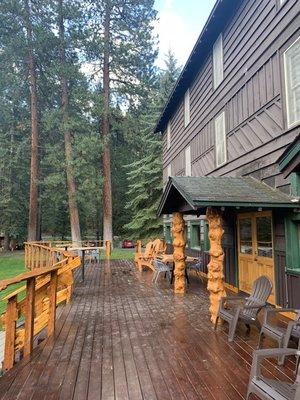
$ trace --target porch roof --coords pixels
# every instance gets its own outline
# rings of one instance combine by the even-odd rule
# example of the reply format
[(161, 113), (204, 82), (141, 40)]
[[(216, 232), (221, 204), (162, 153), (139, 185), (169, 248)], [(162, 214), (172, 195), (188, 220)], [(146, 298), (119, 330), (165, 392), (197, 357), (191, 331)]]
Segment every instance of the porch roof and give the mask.
[(158, 211), (159, 215), (172, 213), (178, 211), (186, 213), (197, 213), (209, 206), (221, 207), (224, 206), (228, 207), (253, 208), (261, 207), (262, 208), (299, 208), (300, 206), (298, 199), (293, 199), (287, 195), (277, 190), (273, 189), (267, 185), (251, 177), (209, 177), (205, 176), (197, 177), (170, 177), (167, 185), (162, 196)]

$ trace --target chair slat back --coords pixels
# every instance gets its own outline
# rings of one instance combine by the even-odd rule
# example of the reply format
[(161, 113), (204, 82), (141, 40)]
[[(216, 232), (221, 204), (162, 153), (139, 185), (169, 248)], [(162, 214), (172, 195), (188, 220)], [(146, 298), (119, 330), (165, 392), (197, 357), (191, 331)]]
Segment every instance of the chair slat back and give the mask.
[(146, 244), (144, 254), (144, 258), (151, 258), (153, 254), (153, 242), (150, 242)]
[[(268, 277), (264, 276), (261, 276), (254, 281), (251, 294), (244, 305), (249, 306), (255, 305), (258, 302), (264, 304), (266, 303), (272, 291), (273, 285), (271, 281)], [(258, 308), (249, 309), (245, 309), (243, 313), (247, 317), (255, 319), (261, 307), (256, 307)]]

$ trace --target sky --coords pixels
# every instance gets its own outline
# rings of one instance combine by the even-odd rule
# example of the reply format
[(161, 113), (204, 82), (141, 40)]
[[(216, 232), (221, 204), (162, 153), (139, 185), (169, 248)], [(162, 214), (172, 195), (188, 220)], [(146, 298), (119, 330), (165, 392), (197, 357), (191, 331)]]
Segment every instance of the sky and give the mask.
[(157, 62), (159, 67), (164, 67), (164, 56), (169, 48), (173, 51), (180, 65), (184, 65), (203, 27), (215, 3), (215, 0), (155, 0), (155, 7), (158, 11), (158, 16), (159, 20), (155, 26), (155, 30), (159, 38), (159, 56)]

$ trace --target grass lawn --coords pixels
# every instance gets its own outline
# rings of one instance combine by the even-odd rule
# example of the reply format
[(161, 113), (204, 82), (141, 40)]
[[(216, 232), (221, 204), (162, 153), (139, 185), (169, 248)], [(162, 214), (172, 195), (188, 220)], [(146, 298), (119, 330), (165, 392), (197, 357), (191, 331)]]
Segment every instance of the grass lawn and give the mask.
[[(24, 272), (25, 272), (24, 259), (24, 252), (20, 252), (16, 251), (18, 252), (0, 254), (0, 280), (11, 278)], [(6, 307), (6, 302), (1, 300), (5, 296), (24, 284), (20, 283), (21, 284), (13, 285), (11, 286), (1, 292), (0, 291), (0, 314), (2, 314)]]

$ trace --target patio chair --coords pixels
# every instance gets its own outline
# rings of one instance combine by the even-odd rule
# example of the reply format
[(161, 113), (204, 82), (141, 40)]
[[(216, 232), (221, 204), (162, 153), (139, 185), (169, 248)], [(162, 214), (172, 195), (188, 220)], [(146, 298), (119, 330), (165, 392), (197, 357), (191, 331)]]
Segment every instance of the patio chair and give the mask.
[(203, 261), (201, 256), (197, 259), (199, 260), (195, 263), (194, 264), (190, 263), (187, 264), (186, 267), (187, 272), (195, 271), (198, 276), (200, 276), (201, 280), (203, 280), (201, 273), (203, 268)]
[[(266, 308), (264, 318), (262, 326), (259, 337), (258, 348), (259, 349), (262, 343), (262, 339), (264, 335), (268, 336), (272, 338), (278, 342), (280, 348), (287, 348), (291, 338), (299, 340), (299, 347), (300, 345), (300, 310), (297, 310), (289, 308), (282, 308), (278, 309), (272, 308)], [(291, 320), (286, 327), (276, 325), (276, 321), (273, 317), (283, 312), (287, 312), (295, 314), (295, 320)], [(284, 356), (278, 360), (279, 365), (284, 365)]]
[(144, 266), (147, 267), (148, 267), (154, 271), (152, 263), (153, 259), (153, 242), (148, 242), (146, 245), (144, 253), (140, 252), (142, 251), (137, 251), (135, 254), (135, 262), (137, 266), (138, 266), (141, 271)]
[(265, 276), (261, 276), (254, 281), (251, 295), (248, 297), (235, 296), (229, 297), (222, 297), (220, 301), (219, 309), (215, 325), (215, 331), (218, 324), (218, 319), (221, 318), (229, 323), (229, 328), (228, 341), (232, 342), (234, 338), (238, 322), (240, 320), (246, 324), (248, 330), (250, 330), (250, 325), (255, 325), (260, 332), (261, 326), (257, 318), (259, 311), (267, 305), (267, 300), (272, 291), (272, 283), (269, 278)]
[(152, 281), (153, 283), (157, 283), (158, 278), (161, 273), (165, 273), (166, 277), (169, 279), (169, 283), (171, 281), (172, 267), (156, 259), (154, 259), (153, 262), (154, 269), (154, 273)]
[(262, 400), (300, 400), (300, 368), (298, 364), (295, 382), (285, 382), (264, 377), (261, 372), (261, 363), (264, 359), (269, 358), (277, 357), (281, 358), (290, 355), (300, 356), (300, 351), (293, 349), (266, 349), (262, 350), (257, 350), (253, 352), (253, 358), (247, 394), (246, 400), (250, 399), (251, 394), (255, 394)]

